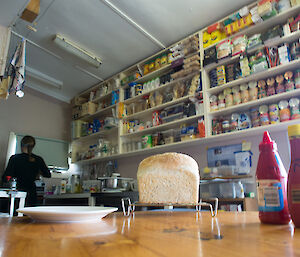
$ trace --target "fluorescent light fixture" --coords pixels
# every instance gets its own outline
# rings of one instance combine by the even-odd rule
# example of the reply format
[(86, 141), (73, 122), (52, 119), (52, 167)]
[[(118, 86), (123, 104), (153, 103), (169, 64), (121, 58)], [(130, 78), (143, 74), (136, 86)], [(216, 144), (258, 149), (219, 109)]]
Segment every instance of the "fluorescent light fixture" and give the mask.
[(59, 34), (56, 34), (54, 41), (56, 44), (70, 53), (76, 56), (90, 64), (95, 67), (98, 68), (102, 62), (100, 58), (95, 56), (79, 46)]
[(58, 89), (61, 89), (63, 85), (63, 82), (47, 75), (39, 71), (28, 66), (26, 66), (26, 72), (28, 76), (36, 79), (45, 83)]

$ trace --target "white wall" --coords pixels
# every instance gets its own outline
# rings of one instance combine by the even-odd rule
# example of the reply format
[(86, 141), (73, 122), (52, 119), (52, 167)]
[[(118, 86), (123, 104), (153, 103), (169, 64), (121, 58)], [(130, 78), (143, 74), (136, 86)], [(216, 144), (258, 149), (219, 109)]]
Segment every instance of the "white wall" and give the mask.
[(35, 136), (58, 139), (69, 141), (70, 137), (71, 108), (69, 104), (60, 101), (40, 93), (25, 86), (25, 94), (23, 98), (18, 98), (14, 95), (9, 96), (7, 100), (0, 100), (0, 176), (4, 170), (9, 134), (11, 131), (16, 133), (27, 134)]

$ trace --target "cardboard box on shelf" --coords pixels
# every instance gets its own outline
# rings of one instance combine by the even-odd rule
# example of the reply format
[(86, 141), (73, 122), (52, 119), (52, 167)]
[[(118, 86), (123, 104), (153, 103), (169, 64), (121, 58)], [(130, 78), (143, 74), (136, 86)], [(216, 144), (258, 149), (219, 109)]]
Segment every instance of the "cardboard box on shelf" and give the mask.
[(88, 114), (91, 115), (95, 113), (97, 109), (97, 104), (96, 104), (92, 102), (87, 102), (83, 104), (82, 105), (82, 111), (81, 115), (83, 116)]

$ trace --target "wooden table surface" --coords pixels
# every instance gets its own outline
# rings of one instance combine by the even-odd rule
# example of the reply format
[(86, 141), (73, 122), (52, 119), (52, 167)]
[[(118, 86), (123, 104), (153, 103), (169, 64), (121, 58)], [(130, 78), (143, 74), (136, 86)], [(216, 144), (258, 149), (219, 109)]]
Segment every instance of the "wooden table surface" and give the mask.
[(136, 212), (132, 217), (125, 217), (120, 213), (113, 213), (97, 223), (71, 224), (34, 223), (28, 217), (0, 218), (0, 257), (7, 257), (97, 257), (126, 257), (179, 256), (183, 257), (198, 256), (240, 256), (244, 257), (251, 256), (300, 256), (300, 230), (295, 230), (292, 224), (283, 226), (261, 225), (259, 221), (257, 212), (232, 213), (228, 212), (220, 212), (216, 218), (211, 218), (210, 214), (205, 212), (200, 213), (192, 212), (148, 211), (150, 212)]

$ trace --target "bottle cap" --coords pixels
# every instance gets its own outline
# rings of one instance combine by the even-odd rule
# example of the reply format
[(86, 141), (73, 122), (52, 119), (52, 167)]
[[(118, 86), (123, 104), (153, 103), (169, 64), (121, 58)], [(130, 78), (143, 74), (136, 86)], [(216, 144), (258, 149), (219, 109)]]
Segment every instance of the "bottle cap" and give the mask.
[(288, 126), (288, 133), (289, 137), (296, 136), (300, 136), (300, 124), (296, 124), (294, 125)]
[(270, 136), (268, 131), (264, 131), (263, 138), (262, 142), (259, 145), (259, 149), (260, 151), (264, 150), (268, 150), (268, 149), (270, 150), (277, 149), (277, 145), (276, 145), (275, 141), (272, 140)]

